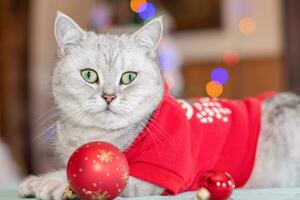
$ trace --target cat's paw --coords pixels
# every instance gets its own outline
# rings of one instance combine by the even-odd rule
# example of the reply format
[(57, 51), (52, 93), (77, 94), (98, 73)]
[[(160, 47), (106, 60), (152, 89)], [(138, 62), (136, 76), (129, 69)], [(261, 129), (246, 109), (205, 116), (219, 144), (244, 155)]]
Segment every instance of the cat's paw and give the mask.
[(35, 188), (37, 183), (38, 183), (38, 177), (35, 176), (31, 176), (29, 177), (24, 181), (23, 181), (19, 187), (19, 195), (22, 197), (33, 197), (35, 193), (34, 192), (33, 188)]
[(19, 193), (21, 197), (35, 197), (42, 200), (61, 200), (65, 189), (67, 186), (67, 182), (60, 177), (45, 175), (47, 176), (36, 177), (38, 176), (32, 176), (28, 178), (22, 183), (21, 184), (19, 189)]

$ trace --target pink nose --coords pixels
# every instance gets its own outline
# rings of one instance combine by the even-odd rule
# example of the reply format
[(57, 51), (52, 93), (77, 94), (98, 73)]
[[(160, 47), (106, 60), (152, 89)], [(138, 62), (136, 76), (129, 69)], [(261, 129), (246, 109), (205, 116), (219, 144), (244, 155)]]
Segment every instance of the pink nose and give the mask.
[(108, 103), (106, 104), (110, 104), (113, 100), (114, 98), (115, 100), (116, 96), (112, 94), (104, 94), (103, 96), (102, 94), (102, 98)]

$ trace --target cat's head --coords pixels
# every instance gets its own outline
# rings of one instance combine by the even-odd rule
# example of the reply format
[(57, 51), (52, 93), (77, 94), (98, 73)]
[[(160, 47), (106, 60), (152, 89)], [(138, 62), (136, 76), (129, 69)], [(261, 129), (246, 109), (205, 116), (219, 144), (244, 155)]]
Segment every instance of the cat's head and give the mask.
[(109, 130), (120, 129), (136, 123), (148, 116), (157, 108), (163, 96), (164, 83), (156, 56), (156, 51), (162, 35), (163, 26), (161, 17), (153, 20), (134, 33), (129, 35), (96, 34), (82, 30), (71, 18), (59, 12), (55, 22), (55, 36), (58, 44), (60, 57), (54, 71), (53, 80), (53, 92), (55, 100), (62, 112), (67, 116), (66, 121), (71, 119), (82, 125), (96, 127)]

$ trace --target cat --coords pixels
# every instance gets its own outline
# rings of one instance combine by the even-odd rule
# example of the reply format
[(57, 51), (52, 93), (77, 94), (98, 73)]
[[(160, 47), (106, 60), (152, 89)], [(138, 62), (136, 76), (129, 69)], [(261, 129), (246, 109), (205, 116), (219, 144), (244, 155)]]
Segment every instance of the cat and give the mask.
[[(40, 199), (61, 199), (64, 191), (68, 184), (66, 176), (65, 167), (69, 157), (76, 148), (88, 142), (97, 140), (109, 142), (115, 145), (124, 152), (144, 129), (156, 112), (164, 96), (165, 86), (156, 53), (157, 48), (162, 37), (163, 29), (162, 17), (155, 18), (132, 34), (113, 35), (109, 34), (98, 34), (82, 30), (71, 18), (58, 11), (55, 23), (55, 36), (58, 44), (60, 57), (53, 74), (53, 95), (56, 103), (60, 110), (60, 116), (56, 123), (57, 130), (55, 147), (58, 157), (61, 161), (61, 169), (39, 176), (30, 176), (20, 185), (19, 192), (20, 196), (25, 197), (34, 196)], [(300, 97), (292, 93), (277, 93), (262, 103), (261, 127), (255, 164), (250, 178), (245, 186), (246, 188), (263, 187), (287, 187), (300, 185), (300, 128), (299, 124), (300, 118)], [(162, 187), (130, 175), (128, 184), (120, 196), (131, 197), (153, 195), (161, 195), (166, 189)]]

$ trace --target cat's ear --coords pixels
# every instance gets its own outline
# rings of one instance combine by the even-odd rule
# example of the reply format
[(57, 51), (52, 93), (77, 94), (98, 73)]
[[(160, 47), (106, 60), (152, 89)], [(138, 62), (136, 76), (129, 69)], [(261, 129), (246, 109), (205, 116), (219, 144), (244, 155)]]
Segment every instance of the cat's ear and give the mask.
[(146, 48), (151, 51), (155, 51), (157, 48), (162, 37), (163, 33), (163, 29), (162, 16), (161, 16), (152, 20), (145, 25), (137, 31), (131, 35), (132, 40), (139, 44), (141, 46)]
[(73, 45), (75, 45), (79, 43), (82, 39), (83, 38), (85, 33), (71, 18), (59, 11), (58, 10), (55, 22), (55, 37), (57, 41), (60, 50), (63, 55), (65, 49)]

